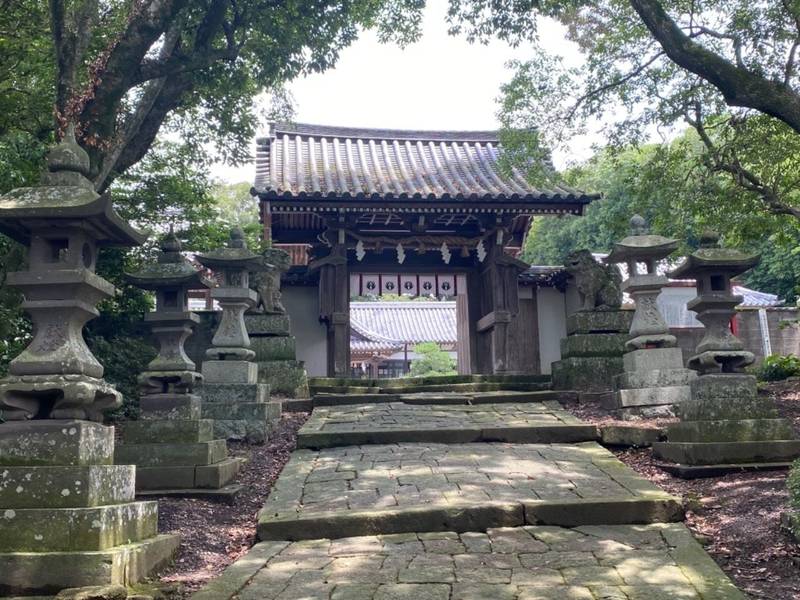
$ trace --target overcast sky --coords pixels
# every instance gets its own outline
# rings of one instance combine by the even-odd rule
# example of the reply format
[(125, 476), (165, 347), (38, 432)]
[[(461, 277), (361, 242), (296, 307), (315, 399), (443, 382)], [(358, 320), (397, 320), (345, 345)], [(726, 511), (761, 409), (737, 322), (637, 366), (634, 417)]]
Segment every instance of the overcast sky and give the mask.
[[(289, 88), (294, 96), (297, 122), (344, 126), (414, 129), (494, 129), (499, 126), (496, 116), (500, 86), (511, 78), (511, 71), (504, 66), (511, 58), (527, 58), (526, 48), (513, 48), (499, 41), (487, 45), (469, 44), (465, 38), (448, 35), (445, 19), (447, 0), (428, 0), (423, 26), (424, 34), (420, 41), (403, 49), (391, 44), (380, 44), (373, 33), (366, 32), (352, 45), (343, 51), (335, 69), (291, 82)], [(540, 31), (547, 48), (558, 48), (559, 53), (568, 56), (577, 54), (564, 38), (558, 24), (549, 24)], [(213, 169), (213, 175), (228, 182), (251, 181), (253, 176), (252, 164), (236, 168), (219, 165)], [(567, 157), (556, 157), (557, 164)], [(583, 154), (578, 148), (572, 154)]]

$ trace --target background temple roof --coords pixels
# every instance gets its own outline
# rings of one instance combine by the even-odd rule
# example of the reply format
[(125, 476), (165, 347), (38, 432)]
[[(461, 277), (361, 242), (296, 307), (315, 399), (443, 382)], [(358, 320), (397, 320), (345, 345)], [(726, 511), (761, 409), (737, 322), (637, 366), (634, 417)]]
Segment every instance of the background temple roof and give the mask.
[(363, 302), (350, 302), (351, 348), (354, 352), (376, 352), (402, 349), (406, 343), (410, 351), (415, 343), (430, 341), (445, 345), (452, 345), (457, 342), (456, 303), (451, 301), (385, 301)]
[(357, 198), (372, 197), (405, 199), (409, 198), (446, 200), (455, 199), (535, 201), (541, 203), (575, 204), (577, 211), (597, 196), (559, 185), (546, 189), (533, 188), (517, 170), (508, 175), (502, 173), (498, 164), (500, 152), (498, 131), (425, 131), (365, 129), (303, 124), (275, 124), (269, 136), (257, 140), (255, 192), (278, 197), (344, 197)]

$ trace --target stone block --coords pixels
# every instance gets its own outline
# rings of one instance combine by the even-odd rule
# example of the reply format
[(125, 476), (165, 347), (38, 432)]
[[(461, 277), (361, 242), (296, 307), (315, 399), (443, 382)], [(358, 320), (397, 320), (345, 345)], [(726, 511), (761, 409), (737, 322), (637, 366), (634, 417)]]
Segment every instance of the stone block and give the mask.
[(251, 338), (251, 348), (255, 353), (255, 361), (292, 360), (296, 359), (296, 345), (294, 337), (286, 336), (288, 337), (255, 337)]
[(237, 458), (228, 458), (212, 465), (200, 466), (195, 467), (195, 487), (202, 488), (217, 489), (223, 487), (235, 479), (241, 468), (242, 464), (241, 460)]
[(251, 338), (262, 336), (290, 336), (290, 318), (288, 314), (245, 314), (244, 319), (246, 328)]
[(670, 424), (668, 428), (668, 441), (673, 442), (741, 442), (775, 440), (793, 440), (795, 436), (790, 422), (786, 419), (745, 419), (741, 420), (695, 421)]
[(152, 420), (127, 422), (120, 425), (120, 430), (125, 444), (164, 443), (162, 442), (177, 443), (205, 442), (213, 440), (213, 422), (207, 419), (198, 419), (196, 420), (166, 420), (162, 421)]
[(217, 404), (264, 403), (268, 401), (271, 389), (269, 385), (263, 383), (253, 384), (211, 384), (205, 383), (202, 388), (203, 406), (203, 412), (204, 418), (218, 418), (209, 416), (206, 411), (209, 404)]
[(144, 491), (164, 489), (191, 489), (195, 487), (196, 475), (196, 467), (192, 465), (190, 466), (136, 467), (136, 487), (137, 491)]
[(33, 508), (46, 508), (93, 507), (134, 501), (134, 492), (135, 467), (128, 465), (92, 465), (90, 466), (8, 466), (0, 469), (0, 506), (4, 509)]
[(633, 389), (622, 389), (617, 391), (614, 396), (615, 398), (616, 408), (623, 408), (647, 406), (668, 405), (676, 405), (689, 400), (691, 397), (690, 386), (682, 385), (680, 386), (671, 386)]
[(308, 379), (303, 362), (294, 360), (284, 360), (280, 361), (258, 362), (259, 376), (259, 381), (268, 383), (273, 393), (292, 398), (305, 398), (309, 397)]
[(567, 335), (577, 334), (594, 333), (628, 333), (632, 323), (634, 310), (611, 310), (609, 311), (580, 311), (568, 316), (566, 322)]
[(675, 347), (673, 348), (654, 348), (640, 349), (624, 353), (623, 359), (623, 367), (626, 372), (630, 372), (643, 373), (656, 370), (679, 369), (683, 369), (685, 365), (683, 361), (682, 352), (680, 348)]
[(214, 421), (215, 435), (222, 439), (240, 441), (245, 441), (251, 444), (262, 444), (267, 441), (272, 430), (272, 423), (267, 421), (247, 420), (230, 420), (220, 419)]
[(47, 466), (109, 465), (113, 463), (114, 443), (114, 429), (96, 422), (73, 420), (33, 420), (31, 421), (14, 421), (0, 424), (0, 465), (29, 466)]
[(119, 545), (145, 540), (156, 535), (158, 514), (156, 502), (130, 502), (121, 504), (84, 508), (60, 508), (4, 509), (0, 523), (0, 552), (61, 552), (106, 550)]
[(691, 382), (692, 398), (680, 406), (677, 412), (682, 421), (757, 419), (771, 419), (777, 416), (775, 409), (771, 404), (757, 396), (755, 377), (743, 374), (709, 374), (700, 376)]
[(246, 402), (230, 404), (220, 403), (204, 403), (203, 408), (204, 416), (215, 421), (228, 420), (272, 421), (280, 418), (281, 410), (281, 406), (280, 402), (274, 401), (268, 402)]
[(561, 357), (622, 356), (625, 350), (624, 345), (628, 338), (627, 334), (607, 333), (595, 333), (591, 334), (575, 334), (561, 339)]
[(224, 439), (216, 439), (208, 442), (179, 444), (164, 443), (154, 444), (128, 444), (119, 446), (115, 454), (115, 462), (119, 464), (134, 464), (140, 467), (171, 466), (185, 466), (206, 465), (218, 462), (227, 457), (227, 447)]
[(164, 534), (142, 541), (118, 546), (107, 550), (94, 552), (0, 553), (0, 594), (53, 594), (66, 587), (78, 587), (113, 584), (130, 585), (143, 580), (171, 562), (180, 544), (180, 536)]
[(570, 357), (552, 363), (552, 382), (553, 389), (560, 390), (590, 391), (601, 391), (613, 389), (614, 377), (622, 372), (622, 356), (614, 357)]
[(793, 460), (800, 456), (800, 440), (776, 440), (770, 441), (721, 442), (660, 442), (653, 444), (654, 453), (656, 457), (673, 462), (692, 465), (738, 464), (751, 463), (784, 462)]
[(606, 445), (619, 446), (648, 447), (662, 438), (665, 432), (661, 429), (647, 428), (633, 425), (629, 426), (619, 425), (606, 425), (600, 427), (600, 431), (602, 443)]
[(140, 410), (140, 419), (145, 420), (195, 420), (201, 418), (200, 396), (196, 394), (166, 394), (142, 395), (139, 400)]
[[(670, 386), (688, 386), (692, 380), (697, 377), (697, 373), (685, 368), (665, 368), (663, 369), (657, 369), (641, 372), (635, 372), (627, 371), (619, 375), (614, 383), (618, 389), (631, 389)], [(623, 369), (625, 362), (625, 357), (623, 357)]]
[(202, 373), (205, 383), (216, 384), (236, 383), (241, 384), (253, 384), (257, 382), (258, 368), (255, 363), (245, 360), (205, 360), (202, 365)]

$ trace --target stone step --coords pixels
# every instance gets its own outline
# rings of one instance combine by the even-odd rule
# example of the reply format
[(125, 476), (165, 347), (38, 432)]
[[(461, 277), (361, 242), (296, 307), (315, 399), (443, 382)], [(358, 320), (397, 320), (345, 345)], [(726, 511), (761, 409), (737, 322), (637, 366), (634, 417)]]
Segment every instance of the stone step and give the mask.
[(312, 598), (396, 600), (461, 600), (650, 599), (745, 599), (682, 523), (669, 524), (592, 526), (569, 529), (547, 526), (526, 526), (466, 532), (447, 531), (392, 534), (339, 539), (322, 539), (311, 542), (270, 541), (259, 543), (220, 576), (192, 596), (192, 600), (232, 600), (236, 598)]
[(42, 552), (102, 551), (124, 544), (145, 540), (157, 534), (158, 507), (156, 502), (130, 502), (121, 504), (84, 508), (62, 508), (4, 509), (4, 518), (0, 520), (0, 552)]
[(197, 466), (138, 467), (136, 473), (136, 488), (137, 492), (152, 490), (173, 489), (193, 489), (197, 488), (216, 489), (223, 487), (232, 481), (240, 471), (241, 463), (239, 459), (230, 457), (213, 464)]
[(447, 392), (437, 393), (433, 392), (410, 394), (412, 393), (376, 393), (354, 394), (318, 393), (313, 398), (313, 406), (332, 406), (352, 404), (363, 404), (401, 402), (408, 404), (431, 405), (455, 405), (518, 402), (533, 402), (554, 401), (572, 399), (572, 394), (547, 390), (529, 392), (519, 391), (475, 392), (463, 393)]
[(507, 383), (511, 384), (532, 383), (549, 383), (551, 377), (547, 375), (526, 374), (524, 375), (462, 375), (394, 378), (390, 379), (339, 378), (325, 377), (319, 377), (309, 378), (309, 386), (316, 390), (334, 388), (366, 388), (378, 391), (383, 390), (387, 392), (403, 391), (421, 385), (442, 385), (472, 383)]
[(654, 454), (661, 459), (676, 463), (690, 465), (709, 465), (763, 463), (777, 463), (791, 461), (800, 457), (800, 440), (775, 440), (716, 442), (658, 442), (653, 444)]
[(0, 594), (6, 595), (39, 593), (44, 594), (55, 594), (63, 588), (118, 584), (131, 585), (149, 577), (172, 561), (180, 544), (180, 536), (172, 534), (161, 534), (143, 541), (123, 544), (102, 551), (90, 552), (26, 552), (0, 553)]
[(426, 531), (484, 531), (488, 528), (537, 524), (568, 526), (663, 522), (681, 520), (683, 515), (680, 501), (643, 479), (595, 442), (575, 444), (520, 444), (484, 443), (462, 444), (406, 443), (295, 451), (280, 476), (258, 518), (258, 533), (260, 540), (296, 540)]
[(120, 464), (134, 464), (138, 467), (196, 466), (218, 463), (227, 457), (227, 446), (224, 439), (217, 439), (206, 442), (192, 443), (127, 444), (117, 446), (115, 453), (115, 463)]
[(315, 408), (310, 418), (300, 430), (297, 443), (299, 448), (328, 448), (342, 446), (404, 442), (421, 442), (462, 444), (476, 442), (558, 443), (593, 441), (599, 437), (596, 426), (583, 423), (562, 409), (558, 402), (540, 403), (509, 403), (470, 405), (416, 405), (396, 402), (390, 403)]

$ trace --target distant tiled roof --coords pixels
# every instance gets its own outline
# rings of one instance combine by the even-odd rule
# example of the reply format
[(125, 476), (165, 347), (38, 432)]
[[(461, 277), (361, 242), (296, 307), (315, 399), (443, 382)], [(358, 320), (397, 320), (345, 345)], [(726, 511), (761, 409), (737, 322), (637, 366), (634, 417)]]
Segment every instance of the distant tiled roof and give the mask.
[(351, 350), (358, 352), (375, 352), (400, 350), (406, 343), (410, 346), (422, 342), (435, 342), (447, 345), (455, 344), (457, 340), (456, 311), (456, 302), (400, 301), (350, 302)]
[(503, 200), (574, 205), (578, 208), (598, 197), (564, 186), (553, 186), (551, 190), (532, 187), (516, 170), (509, 176), (502, 174), (498, 166), (499, 144), (497, 131), (410, 131), (350, 128), (300, 124), (282, 125), (273, 125), (270, 136), (257, 139), (255, 192), (278, 198), (312, 198), (317, 197), (449, 200)]

